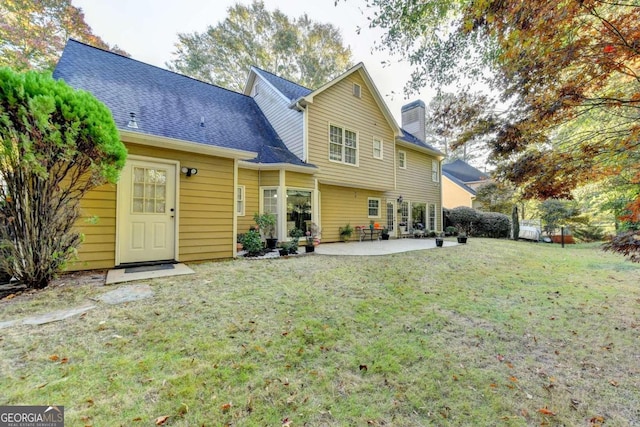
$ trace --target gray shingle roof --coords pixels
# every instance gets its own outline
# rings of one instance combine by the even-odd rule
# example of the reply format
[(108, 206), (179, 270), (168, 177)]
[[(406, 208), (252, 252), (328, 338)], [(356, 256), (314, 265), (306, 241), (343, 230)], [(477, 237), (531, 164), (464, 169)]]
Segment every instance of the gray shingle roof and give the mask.
[[(84, 44), (74, 40), (69, 40), (53, 74), (56, 79), (62, 79), (74, 88), (86, 90), (103, 102), (111, 111), (118, 128), (137, 132), (213, 146), (256, 152), (259, 156), (253, 161), (265, 163), (289, 163), (302, 166), (309, 166), (290, 153), (252, 98), (232, 91)], [(138, 129), (127, 128), (131, 112), (135, 112)]]
[(475, 182), (490, 179), (489, 175), (479, 170), (474, 167), (463, 161), (459, 159), (449, 164), (444, 164), (442, 167), (443, 173), (446, 172), (461, 181), (466, 183), (471, 182)]
[(402, 135), (399, 139), (406, 142), (416, 145), (423, 148), (426, 148), (440, 154), (440, 155), (445, 156), (441, 151), (429, 144), (423, 141), (412, 134), (401, 128)]
[(462, 181), (460, 180), (450, 173), (444, 170), (444, 165), (443, 167), (442, 174), (448, 178), (459, 186), (464, 189), (471, 194), (475, 196), (477, 194), (475, 190), (467, 185)]
[(279, 91), (292, 102), (313, 92), (311, 90), (274, 74), (256, 67), (254, 67), (255, 71), (259, 73), (259, 74)]

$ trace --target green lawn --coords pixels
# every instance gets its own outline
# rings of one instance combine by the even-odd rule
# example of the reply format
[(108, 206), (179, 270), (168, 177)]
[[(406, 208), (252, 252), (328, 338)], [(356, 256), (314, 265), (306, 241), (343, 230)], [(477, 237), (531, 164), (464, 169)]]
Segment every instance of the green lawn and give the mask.
[[(468, 245), (377, 257), (327, 257), (318, 255), (272, 260), (243, 260), (192, 265), (197, 275), (148, 280), (156, 294), (152, 299), (115, 306), (102, 305), (86, 315), (39, 327), (23, 326), (0, 330), (0, 405), (64, 404), (68, 426), (148, 426), (164, 415), (168, 426), (416, 426), (505, 425), (627, 426), (640, 424), (640, 267), (590, 245), (566, 246), (470, 238)], [(113, 288), (83, 285), (58, 287), (0, 302), (0, 321), (83, 303)]]

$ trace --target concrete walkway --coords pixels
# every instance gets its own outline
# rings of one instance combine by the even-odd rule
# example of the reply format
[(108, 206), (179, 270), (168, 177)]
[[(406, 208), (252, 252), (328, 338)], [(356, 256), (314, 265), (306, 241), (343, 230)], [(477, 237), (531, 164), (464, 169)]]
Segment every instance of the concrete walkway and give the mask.
[[(416, 239), (412, 238), (405, 239), (393, 239), (385, 241), (380, 240), (356, 242), (338, 243), (322, 243), (315, 248), (315, 252), (321, 255), (360, 256), (371, 256), (391, 254), (412, 251), (430, 249), (444, 249), (442, 248), (436, 248), (435, 239), (431, 238)], [(444, 247), (458, 246), (457, 242), (444, 240)]]

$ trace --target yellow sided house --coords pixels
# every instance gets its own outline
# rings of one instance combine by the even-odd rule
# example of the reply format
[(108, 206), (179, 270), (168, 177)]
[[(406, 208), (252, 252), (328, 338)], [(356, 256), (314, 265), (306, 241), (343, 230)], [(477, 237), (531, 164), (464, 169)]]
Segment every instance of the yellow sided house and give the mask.
[(442, 165), (443, 191), (443, 207), (450, 209), (461, 206), (476, 208), (481, 209), (481, 204), (476, 199), (477, 190), (482, 186), (492, 182), (490, 176), (474, 167), (462, 160), (459, 159), (449, 163)]
[[(254, 198), (261, 210), (275, 213), (278, 217), (279, 237), (286, 238), (287, 231), (294, 227), (305, 229), (305, 224), (315, 223), (320, 226), (323, 242), (339, 241), (339, 228), (346, 225), (367, 227), (372, 223), (388, 228), (391, 235), (402, 236), (419, 227), (436, 231), (442, 229), (440, 164), (444, 154), (424, 142), (425, 126), (424, 104), (420, 101), (408, 105), (403, 112), (403, 126), (413, 129), (413, 134), (397, 125), (363, 64), (358, 64), (332, 81), (315, 90), (310, 90), (255, 67), (251, 69), (244, 93), (253, 97), (288, 149), (306, 164), (313, 164), (317, 170), (308, 170), (308, 176), (283, 174), (280, 180), (260, 181)], [(300, 195), (305, 197), (304, 224), (299, 221)]]
[(277, 238), (283, 241), (293, 227), (307, 230), (315, 223), (321, 231), (322, 242), (338, 241), (338, 227), (381, 223), (398, 236), (421, 223), (427, 229), (442, 230), (440, 166), (443, 154), (424, 142), (418, 129), (411, 133), (396, 124), (362, 63), (317, 90), (307, 89), (260, 69), (251, 68), (244, 95), (71, 40), (68, 42), (53, 76), (94, 95), (111, 110), (129, 155), (118, 185), (105, 185), (91, 192), (82, 202), (83, 220), (77, 225), (86, 236), (73, 269), (96, 269), (164, 261), (192, 262), (236, 257), (236, 234), (246, 232), (253, 224), (253, 213), (271, 212), (277, 216)]

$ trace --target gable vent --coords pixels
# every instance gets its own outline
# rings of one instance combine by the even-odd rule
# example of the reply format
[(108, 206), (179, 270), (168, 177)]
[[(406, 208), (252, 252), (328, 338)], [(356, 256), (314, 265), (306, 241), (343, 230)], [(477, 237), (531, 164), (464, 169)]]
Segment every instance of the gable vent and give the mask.
[(361, 98), (361, 86), (357, 84), (354, 83), (353, 86), (353, 95), (358, 98)]

